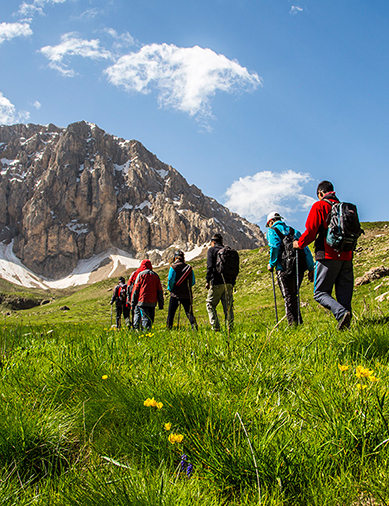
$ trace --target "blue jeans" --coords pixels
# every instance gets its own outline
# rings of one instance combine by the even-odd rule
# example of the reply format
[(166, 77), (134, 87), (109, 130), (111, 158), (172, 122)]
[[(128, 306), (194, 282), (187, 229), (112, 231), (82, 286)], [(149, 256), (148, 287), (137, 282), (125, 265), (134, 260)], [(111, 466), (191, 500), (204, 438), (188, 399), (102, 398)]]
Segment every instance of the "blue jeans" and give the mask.
[(133, 325), (134, 329), (138, 329), (140, 326), (145, 329), (151, 329), (152, 325), (154, 321), (155, 313), (155, 307), (142, 307), (136, 306), (134, 310), (134, 320)]

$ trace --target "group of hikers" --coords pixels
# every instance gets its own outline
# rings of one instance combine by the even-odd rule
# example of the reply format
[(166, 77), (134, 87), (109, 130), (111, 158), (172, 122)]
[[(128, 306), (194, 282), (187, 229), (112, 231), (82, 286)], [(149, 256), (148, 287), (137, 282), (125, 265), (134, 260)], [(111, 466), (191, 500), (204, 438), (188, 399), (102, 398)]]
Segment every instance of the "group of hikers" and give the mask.
[[(338, 201), (332, 182), (322, 181), (317, 188), (318, 201), (313, 204), (307, 217), (305, 230), (302, 234), (285, 223), (283, 218), (276, 210), (268, 214), (266, 224), (270, 258), (268, 268), (272, 275), (274, 299), (277, 320), (277, 308), (274, 284), (274, 269), (284, 302), (287, 322), (291, 326), (302, 324), (299, 297), (300, 287), (306, 270), (310, 282), (314, 282), (314, 300), (332, 312), (337, 321), (337, 329), (342, 330), (348, 328), (352, 319), (353, 271), (352, 258), (357, 239), (363, 231), (360, 227), (356, 206)], [(120, 328), (122, 315), (129, 330), (150, 329), (154, 321), (156, 305), (163, 310), (164, 302), (162, 285), (158, 274), (154, 272), (150, 260), (142, 260), (140, 267), (132, 273), (127, 283), (123, 277), (119, 277), (119, 284), (115, 287), (110, 304), (116, 303), (116, 326)], [(222, 234), (214, 233), (207, 255), (206, 286), (207, 292), (206, 304), (210, 325), (214, 331), (220, 331), (221, 327), (217, 312), (217, 306), (221, 301), (228, 331), (232, 330), (234, 322), (233, 301), (233, 290), (239, 271), (239, 254), (233, 249), (224, 245)], [(177, 309), (182, 305), (193, 331), (198, 327), (193, 311), (193, 297), (192, 288), (195, 283), (195, 277), (192, 267), (185, 262), (184, 251), (176, 250), (169, 270), (167, 287), (170, 297), (166, 326), (171, 330)], [(315, 262), (308, 246), (315, 241)], [(335, 287), (335, 297), (331, 294)]]

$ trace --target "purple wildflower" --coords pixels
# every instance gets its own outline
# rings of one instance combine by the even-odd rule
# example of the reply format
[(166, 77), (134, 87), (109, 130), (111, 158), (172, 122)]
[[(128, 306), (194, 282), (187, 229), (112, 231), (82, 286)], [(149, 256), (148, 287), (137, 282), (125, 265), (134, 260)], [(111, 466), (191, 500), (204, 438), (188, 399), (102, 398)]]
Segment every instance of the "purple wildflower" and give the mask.
[(181, 457), (181, 470), (184, 471), (186, 466), (187, 456), (188, 455), (183, 454)]
[(190, 478), (193, 470), (193, 465), (190, 463), (188, 463), (186, 471), (187, 477)]

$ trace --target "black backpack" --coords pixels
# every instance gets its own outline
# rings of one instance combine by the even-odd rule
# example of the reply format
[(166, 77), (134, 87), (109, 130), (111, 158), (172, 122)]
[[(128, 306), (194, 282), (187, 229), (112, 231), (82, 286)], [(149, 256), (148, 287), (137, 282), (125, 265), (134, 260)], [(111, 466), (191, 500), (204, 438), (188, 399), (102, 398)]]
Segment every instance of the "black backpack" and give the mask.
[(126, 304), (127, 298), (127, 285), (119, 285), (118, 294), (118, 299), (123, 306)]
[(233, 279), (235, 280), (239, 273), (239, 255), (237, 251), (233, 249), (228, 246), (223, 246), (222, 248), (218, 249), (216, 257), (216, 271), (224, 277), (229, 279)]
[(284, 234), (279, 230), (275, 227), (271, 229), (274, 230), (280, 239), (281, 241), (281, 247), (280, 249), (281, 255), (279, 259), (281, 266), (286, 275), (291, 275), (292, 273), (296, 273), (296, 252), (297, 252), (299, 264), (299, 274), (307, 269), (307, 265), (305, 253), (303, 250), (297, 250), (293, 248), (293, 243), (295, 239), (295, 230), (290, 226), (288, 234)]
[(328, 227), (326, 237), (327, 244), (337, 251), (340, 252), (344, 251), (347, 252), (352, 251), (355, 249), (359, 236), (364, 232), (360, 225), (357, 209), (355, 205), (351, 203), (335, 202), (325, 199), (324, 200), (331, 205), (331, 210), (328, 215), (327, 219)]

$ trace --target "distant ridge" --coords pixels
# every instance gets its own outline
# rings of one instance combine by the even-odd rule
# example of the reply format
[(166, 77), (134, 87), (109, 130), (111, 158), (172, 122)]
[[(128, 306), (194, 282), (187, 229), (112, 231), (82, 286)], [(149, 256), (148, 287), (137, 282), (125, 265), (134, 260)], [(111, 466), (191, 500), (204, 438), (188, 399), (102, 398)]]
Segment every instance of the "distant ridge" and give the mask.
[(136, 140), (125, 140), (106, 133), (95, 125), (83, 121), (61, 128), (51, 125), (20, 124), (0, 127), (0, 203), (3, 211), (0, 216), (0, 241), (4, 246), (2, 255), (3, 261), (10, 261), (5, 258), (5, 246), (12, 242), (12, 253), (22, 266), (41, 279), (59, 280), (74, 273), (80, 261), (99, 257), (112, 262), (112, 251), (119, 251), (136, 262), (141, 258), (148, 257), (157, 264), (168, 259), (170, 249), (179, 247), (186, 251), (201, 251), (201, 247), (208, 243), (212, 232), (220, 231), (229, 245), (239, 249), (251, 249), (265, 244), (264, 236), (258, 225), (252, 224), (205, 195), (195, 185), (189, 185), (176, 169), (162, 162)]

